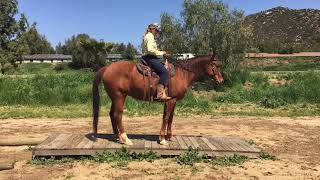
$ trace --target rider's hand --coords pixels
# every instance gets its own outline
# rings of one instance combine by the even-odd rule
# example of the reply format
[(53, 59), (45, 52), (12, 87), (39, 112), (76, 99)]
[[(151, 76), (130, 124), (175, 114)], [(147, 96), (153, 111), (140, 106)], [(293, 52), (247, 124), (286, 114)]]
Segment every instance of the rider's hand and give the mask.
[(163, 58), (168, 58), (169, 55), (165, 50), (163, 56), (165, 57)]

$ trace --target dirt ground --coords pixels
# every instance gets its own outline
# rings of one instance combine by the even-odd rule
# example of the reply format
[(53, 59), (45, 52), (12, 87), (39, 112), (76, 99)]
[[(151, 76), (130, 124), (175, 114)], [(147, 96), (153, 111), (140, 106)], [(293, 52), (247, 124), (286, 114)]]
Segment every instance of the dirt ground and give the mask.
[[(179, 165), (172, 159), (161, 159), (151, 163), (145, 161), (141, 162), (130, 162), (128, 166), (123, 168), (113, 167), (112, 164), (103, 163), (85, 162), (76, 162), (72, 164), (60, 164), (52, 166), (38, 166), (26, 164), (31, 158), (31, 151), (29, 151), (27, 146), (16, 147), (0, 146), (0, 162), (6, 162), (16, 160), (15, 168), (11, 170), (0, 171), (0, 179), (30, 179), (34, 180), (39, 179), (320, 179), (320, 117), (301, 117), (297, 118), (271, 117), (202, 117), (185, 118), (181, 117), (175, 117), (173, 130), (175, 134), (184, 135), (202, 135), (225, 136), (235, 136), (254, 141), (257, 147), (273, 155), (280, 159), (275, 161), (269, 160), (253, 159), (248, 161), (241, 165), (228, 167), (221, 167), (213, 166), (208, 163), (200, 163), (196, 165), (197, 169), (196, 171), (192, 168)], [(91, 131), (91, 118), (83, 118), (81, 119), (8, 119), (0, 120), (0, 139), (39, 138), (44, 138), (48, 136), (52, 133), (61, 132), (68, 132), (87, 133)], [(128, 133), (139, 133), (158, 134), (161, 123), (161, 116), (155, 117), (124, 117), (124, 122)], [(111, 128), (109, 119), (101, 117), (99, 127), (100, 133), (106, 132), (111, 134)]]

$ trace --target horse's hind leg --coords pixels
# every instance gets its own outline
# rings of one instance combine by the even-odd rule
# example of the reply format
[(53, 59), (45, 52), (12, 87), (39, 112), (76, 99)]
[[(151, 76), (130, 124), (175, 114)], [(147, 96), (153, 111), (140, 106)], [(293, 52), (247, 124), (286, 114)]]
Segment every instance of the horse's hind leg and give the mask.
[(117, 139), (119, 138), (119, 132), (118, 127), (116, 121), (116, 119), (114, 117), (114, 110), (115, 108), (114, 103), (112, 103), (109, 114), (113, 130), (113, 132)]
[(120, 142), (125, 144), (128, 145), (133, 145), (132, 141), (128, 138), (126, 133), (125, 132), (123, 124), (122, 119), (123, 110), (126, 96), (119, 96), (116, 98), (112, 98), (112, 107), (113, 113), (112, 111), (113, 119), (116, 125), (117, 129), (119, 133), (119, 138)]

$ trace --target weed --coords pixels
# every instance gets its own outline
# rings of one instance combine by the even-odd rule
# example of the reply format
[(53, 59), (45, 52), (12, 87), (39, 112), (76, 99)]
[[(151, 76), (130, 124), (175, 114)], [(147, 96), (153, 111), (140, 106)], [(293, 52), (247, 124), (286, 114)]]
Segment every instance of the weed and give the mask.
[(74, 177), (76, 176), (71, 172), (69, 172), (65, 178), (65, 180), (69, 180), (73, 178)]
[(256, 144), (254, 140), (250, 139), (246, 141), (247, 143), (251, 145), (255, 145)]
[(194, 149), (190, 147), (189, 146), (188, 150), (176, 158), (177, 162), (181, 165), (185, 165), (194, 166), (195, 163), (203, 162), (203, 161), (206, 157), (204, 155), (200, 155), (198, 149)]
[(69, 164), (74, 162), (74, 159), (73, 158), (69, 158), (69, 157), (59, 159), (52, 156), (53, 157), (47, 158), (43, 157), (39, 158), (36, 158), (28, 161), (27, 164), (36, 165), (52, 166), (56, 164), (63, 164), (67, 163)]
[(261, 152), (259, 156), (260, 159), (265, 160), (271, 160), (274, 161), (279, 159), (274, 155), (272, 155), (266, 152)]
[(234, 154), (235, 155), (231, 156), (218, 157), (214, 159), (213, 159), (212, 163), (215, 167), (215, 165), (222, 166), (234, 166), (242, 164), (249, 159), (248, 158), (247, 156)]
[(158, 157), (155, 152), (151, 151), (147, 151), (143, 153), (137, 153), (133, 152), (126, 148), (122, 147), (121, 150), (114, 152), (116, 153), (104, 152), (99, 154), (99, 153), (93, 156), (92, 158), (95, 162), (108, 163), (112, 162), (116, 162), (117, 163), (113, 166), (116, 167), (123, 167), (127, 166), (130, 161), (132, 161), (136, 160), (141, 161), (145, 160), (149, 162), (152, 162), (158, 158)]

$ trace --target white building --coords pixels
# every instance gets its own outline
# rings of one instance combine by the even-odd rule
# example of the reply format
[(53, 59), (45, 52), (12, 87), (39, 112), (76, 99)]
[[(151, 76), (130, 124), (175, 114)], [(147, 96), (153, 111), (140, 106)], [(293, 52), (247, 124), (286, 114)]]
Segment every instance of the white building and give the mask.
[(184, 53), (182, 54), (178, 54), (177, 56), (177, 60), (184, 60), (189, 59), (195, 57), (194, 54), (190, 53)]

